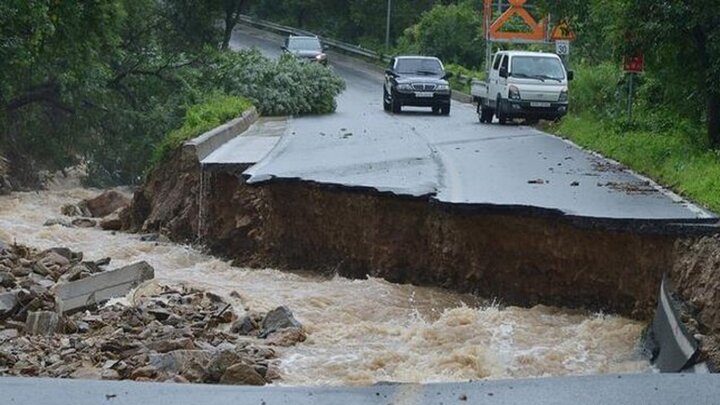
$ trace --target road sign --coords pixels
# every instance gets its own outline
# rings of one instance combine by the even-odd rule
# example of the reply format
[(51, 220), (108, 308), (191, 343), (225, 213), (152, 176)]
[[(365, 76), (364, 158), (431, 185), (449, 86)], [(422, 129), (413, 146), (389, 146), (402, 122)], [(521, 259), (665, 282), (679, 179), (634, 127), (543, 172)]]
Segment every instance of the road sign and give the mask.
[(576, 39), (576, 35), (571, 29), (567, 21), (563, 19), (558, 24), (554, 29), (551, 35), (551, 39), (556, 41), (561, 40), (571, 41)]
[(566, 56), (570, 54), (570, 41), (566, 40), (557, 40), (556, 43), (556, 54), (562, 56)]
[(630, 73), (639, 73), (644, 72), (644, 56), (641, 52), (632, 56), (626, 56), (624, 60), (624, 71)]

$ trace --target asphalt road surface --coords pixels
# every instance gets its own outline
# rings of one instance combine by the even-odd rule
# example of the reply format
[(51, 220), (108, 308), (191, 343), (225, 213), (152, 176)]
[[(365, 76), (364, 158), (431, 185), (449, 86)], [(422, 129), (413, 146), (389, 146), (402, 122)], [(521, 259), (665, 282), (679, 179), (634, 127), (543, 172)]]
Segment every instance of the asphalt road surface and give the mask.
[[(429, 196), (442, 202), (493, 207), (541, 208), (576, 216), (619, 219), (668, 219), (684, 221), (713, 218), (713, 214), (686, 201), (616, 164), (580, 149), (569, 142), (527, 126), (517, 125), (480, 124), (473, 105), (453, 101), (451, 117), (432, 115), (429, 109), (405, 107), (402, 114), (395, 115), (382, 111), (382, 70), (342, 55), (330, 54), (332, 68), (345, 79), (348, 89), (338, 97), (338, 108), (335, 114), (289, 118), (282, 129), (274, 123), (272, 142), (254, 143), (253, 156), (265, 156), (246, 172), (252, 184), (277, 179), (298, 179), (351, 187), (363, 187), (406, 196)], [(235, 49), (257, 48), (270, 57), (280, 56), (281, 37), (242, 26), (234, 34), (232, 45)], [(232, 164), (241, 161), (243, 140), (228, 143), (209, 158), (212, 163)], [(257, 137), (258, 127), (250, 131)], [(263, 145), (259, 152), (256, 145)]]

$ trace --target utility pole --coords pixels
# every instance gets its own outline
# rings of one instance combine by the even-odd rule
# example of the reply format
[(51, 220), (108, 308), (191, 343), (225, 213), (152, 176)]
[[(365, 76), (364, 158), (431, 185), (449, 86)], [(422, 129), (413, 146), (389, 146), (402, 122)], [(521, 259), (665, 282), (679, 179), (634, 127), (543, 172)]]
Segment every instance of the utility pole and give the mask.
[(388, 0), (387, 5), (387, 13), (386, 28), (386, 32), (385, 47), (387, 51), (390, 47), (390, 34), (391, 20), (392, 0)]

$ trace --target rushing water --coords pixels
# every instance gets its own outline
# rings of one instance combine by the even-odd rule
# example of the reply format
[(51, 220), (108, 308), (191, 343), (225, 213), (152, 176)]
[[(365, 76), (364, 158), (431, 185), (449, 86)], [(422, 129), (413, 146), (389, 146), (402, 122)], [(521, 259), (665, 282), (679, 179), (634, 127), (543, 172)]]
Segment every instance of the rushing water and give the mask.
[(60, 206), (96, 195), (92, 190), (75, 190), (16, 194), (0, 198), (0, 240), (42, 248), (61, 246), (84, 252), (88, 259), (113, 258), (112, 267), (145, 260), (155, 267), (157, 278), (163, 281), (196, 283), (222, 293), (238, 292), (241, 298), (237, 310), (243, 312), (242, 306), (261, 311), (287, 304), (307, 329), (309, 339), (298, 346), (281, 350), (283, 383), (288, 385), (347, 384), (370, 384), (381, 381), (422, 382), (463, 381), (487, 378), (533, 377), (625, 372), (649, 372), (651, 366), (637, 354), (637, 344), (643, 325), (632, 320), (541, 306), (528, 309), (490, 305), (475, 297), (437, 289), (392, 284), (380, 279), (350, 280), (341, 277), (325, 278), (316, 275), (238, 268), (186, 246), (142, 242), (137, 235), (114, 234), (96, 229), (75, 229), (41, 226), (48, 218), (60, 217)]

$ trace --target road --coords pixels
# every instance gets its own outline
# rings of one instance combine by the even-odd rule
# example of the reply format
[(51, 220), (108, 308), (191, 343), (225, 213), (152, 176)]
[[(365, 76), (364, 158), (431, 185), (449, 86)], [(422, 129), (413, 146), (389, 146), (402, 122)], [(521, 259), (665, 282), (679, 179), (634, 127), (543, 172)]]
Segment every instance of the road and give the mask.
[[(273, 142), (263, 142), (263, 154), (253, 146), (253, 156), (266, 155), (246, 172), (251, 184), (278, 179), (298, 179), (343, 186), (368, 188), (404, 196), (428, 196), (444, 203), (473, 205), (489, 207), (539, 208), (567, 215), (596, 218), (695, 221), (715, 216), (616, 164), (579, 148), (564, 140), (527, 126), (517, 125), (479, 124), (473, 105), (453, 102), (451, 117), (431, 115), (429, 109), (405, 108), (402, 114), (394, 115), (383, 111), (381, 97), (383, 77), (379, 69), (345, 56), (331, 54), (332, 68), (345, 79), (348, 89), (338, 97), (338, 108), (335, 114), (289, 118), (281, 129), (277, 123), (272, 124)], [(256, 47), (271, 58), (280, 55), (281, 37), (244, 27), (235, 32), (231, 45), (236, 49)], [(239, 164), (246, 141), (237, 138), (208, 158), (208, 163)], [(258, 134), (265, 123), (261, 122), (251, 133)]]

